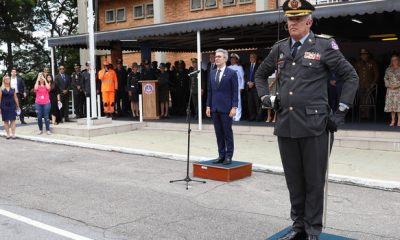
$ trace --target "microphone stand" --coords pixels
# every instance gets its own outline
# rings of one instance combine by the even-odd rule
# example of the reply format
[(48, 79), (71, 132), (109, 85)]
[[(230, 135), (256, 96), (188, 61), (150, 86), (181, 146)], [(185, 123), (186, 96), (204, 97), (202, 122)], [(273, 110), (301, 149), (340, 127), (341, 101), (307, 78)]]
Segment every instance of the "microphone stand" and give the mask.
[(186, 116), (186, 120), (188, 124), (188, 128), (187, 137), (188, 135), (187, 144), (187, 162), (186, 160), (187, 165), (186, 172), (186, 176), (184, 179), (172, 180), (171, 179), (170, 183), (179, 182), (186, 182), (186, 190), (188, 190), (189, 186), (189, 182), (193, 182), (206, 183), (206, 181), (200, 180), (195, 180), (190, 178), (189, 173), (189, 166), (190, 154), (190, 150), (191, 122), (191, 112), (190, 108), (192, 96), (192, 90), (193, 78), (196, 77), (197, 77), (197, 73), (192, 77), (189, 73), (188, 75), (190, 78), (190, 93), (186, 111), (187, 115)]

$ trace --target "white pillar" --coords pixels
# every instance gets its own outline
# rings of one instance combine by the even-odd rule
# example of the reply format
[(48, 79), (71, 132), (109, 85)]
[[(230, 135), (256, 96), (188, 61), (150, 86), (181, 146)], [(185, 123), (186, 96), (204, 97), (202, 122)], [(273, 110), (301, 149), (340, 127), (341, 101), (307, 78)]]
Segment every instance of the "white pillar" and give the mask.
[[(165, 7), (165, 5), (164, 0), (153, 0), (154, 18), (154, 24), (157, 24), (164, 23)], [(166, 61), (166, 54), (163, 52), (156, 52), (155, 55), (155, 60), (159, 63), (163, 62), (164, 64)]]
[[(202, 96), (201, 92), (202, 78), (202, 72), (200, 71), (198, 75), (198, 117), (198, 129), (201, 130), (202, 130)], [(201, 38), (200, 31), (197, 31), (197, 57), (198, 61), (197, 65), (199, 70), (201, 70), (202, 63), (201, 48)]]
[[(86, 0), (82, 1), (77, 1), (78, 21), (78, 33), (80, 34), (87, 33), (88, 31), (87, 11), (87, 7), (88, 1)], [(80, 58), (80, 64), (83, 66), (85, 66), (85, 64), (88, 60), (89, 62), (89, 50), (87, 49), (81, 49), (79, 50)]]
[(269, 10), (268, 7), (268, 2), (270, 1), (266, 0), (257, 0), (255, 1), (256, 3), (256, 11), (262, 11)]
[[(91, 107), (92, 109), (96, 109), (96, 83), (95, 76), (96, 71), (95, 66), (96, 66), (95, 59), (95, 52), (94, 31), (94, 24), (95, 20), (93, 8), (93, 1), (89, 0), (88, 2), (87, 17), (88, 26), (89, 40), (89, 55), (90, 63), (89, 68), (90, 74), (91, 100)], [(97, 118), (97, 112), (93, 110), (92, 114), (92, 118)]]
[(139, 121), (142, 122), (143, 122), (143, 107), (142, 94), (139, 94)]
[(86, 116), (87, 124), (87, 128), (91, 127), (90, 126), (90, 119), (91, 121), (90, 114), (91, 110), (90, 103), (90, 99), (88, 96), (86, 99), (86, 110), (87, 114)]
[(54, 47), (50, 47), (51, 55), (51, 70), (53, 78), (55, 77), (55, 66), (54, 51)]
[[(101, 103), (100, 94), (99, 94), (96, 96), (97, 100), (97, 115), (99, 119), (101, 116)], [(95, 109), (93, 109), (93, 112), (95, 112)]]

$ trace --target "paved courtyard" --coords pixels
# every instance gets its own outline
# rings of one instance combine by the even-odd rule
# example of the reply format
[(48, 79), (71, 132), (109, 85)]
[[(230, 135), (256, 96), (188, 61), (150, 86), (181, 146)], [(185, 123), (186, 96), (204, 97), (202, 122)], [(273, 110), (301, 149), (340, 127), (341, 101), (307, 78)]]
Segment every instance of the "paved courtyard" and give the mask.
[[(190, 189), (186, 191), (184, 183), (169, 184), (169, 180), (183, 178), (185, 174), (185, 162), (95, 150), (20, 140), (7, 140), (0, 138), (0, 217), (0, 239), (175, 239), (229, 239), (248, 240), (264, 239), (290, 225), (288, 194), (283, 176), (256, 172), (249, 178), (229, 183), (209, 181), (205, 184), (192, 183)], [(400, 220), (400, 193), (347, 185), (330, 183), (329, 189), (328, 222), (326, 232), (357, 239), (398, 239), (398, 224)]]

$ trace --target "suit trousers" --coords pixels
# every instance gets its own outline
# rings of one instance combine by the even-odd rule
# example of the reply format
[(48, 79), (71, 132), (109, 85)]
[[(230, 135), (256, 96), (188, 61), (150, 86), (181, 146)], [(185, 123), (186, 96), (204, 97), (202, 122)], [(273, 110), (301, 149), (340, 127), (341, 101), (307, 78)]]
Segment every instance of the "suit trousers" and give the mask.
[(66, 122), (69, 118), (69, 94), (65, 94), (61, 93), (60, 95), (60, 99), (62, 104), (62, 108), (60, 112), (61, 118), (64, 118)]
[(75, 113), (78, 118), (84, 117), (84, 107), (86, 104), (86, 100), (83, 92), (74, 92), (73, 97), (74, 95), (74, 107)]
[(247, 88), (247, 94), (248, 112), (248, 119), (251, 120), (256, 120), (257, 118), (258, 113), (260, 109), (260, 100), (257, 92), (256, 87), (252, 87), (254, 88)]
[(23, 122), (24, 120), (23, 102), (23, 99), (24, 95), (20, 93), (17, 93), (18, 100), (20, 109), (21, 109), (21, 112), (19, 116), (20, 121)]
[(215, 132), (217, 140), (218, 149), (219, 157), (222, 158), (232, 159), (233, 154), (234, 150), (234, 144), (232, 126), (232, 119), (233, 118), (229, 117), (229, 113), (223, 113), (219, 112), (215, 111), (217, 112), (212, 112), (212, 117), (214, 125)]
[[(292, 227), (299, 232), (306, 232), (312, 235), (319, 235), (322, 230), (323, 204), (325, 179), (327, 166), (328, 133), (324, 132), (322, 135), (303, 138), (296, 138), (278, 137), (278, 143), (283, 166), (287, 185), (289, 191), (291, 206), (291, 218), (294, 222)], [(332, 136), (331, 147), (333, 142), (333, 134)]]

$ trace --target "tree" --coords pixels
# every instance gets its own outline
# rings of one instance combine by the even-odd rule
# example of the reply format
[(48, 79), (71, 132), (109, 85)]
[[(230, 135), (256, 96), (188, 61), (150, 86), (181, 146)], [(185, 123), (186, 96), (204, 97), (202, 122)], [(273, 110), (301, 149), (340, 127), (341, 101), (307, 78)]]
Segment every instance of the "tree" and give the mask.
[(34, 25), (34, 9), (36, 4), (36, 0), (16, 0), (12, 1), (6, 0), (0, 0), (0, 9), (2, 9), (0, 12), (0, 44), (6, 43), (7, 47), (7, 53), (3, 53), (0, 60), (4, 60), (8, 72), (10, 73), (13, 66), (14, 59), (13, 54), (13, 44), (19, 46), (35, 42), (35, 38), (32, 36), (32, 32), (35, 30)]
[[(76, 33), (78, 24), (77, 1), (75, 0), (53, 0), (47, 1), (43, 0), (39, 0), (37, 4), (37, 15), (39, 18), (41, 23), (40, 26), (43, 30), (47, 31), (51, 37), (70, 35)], [(60, 49), (56, 49), (55, 54), (55, 58), (58, 63), (66, 65), (67, 68), (71, 67), (73, 63), (79, 61), (79, 53), (78, 49), (72, 49), (62, 48)]]

